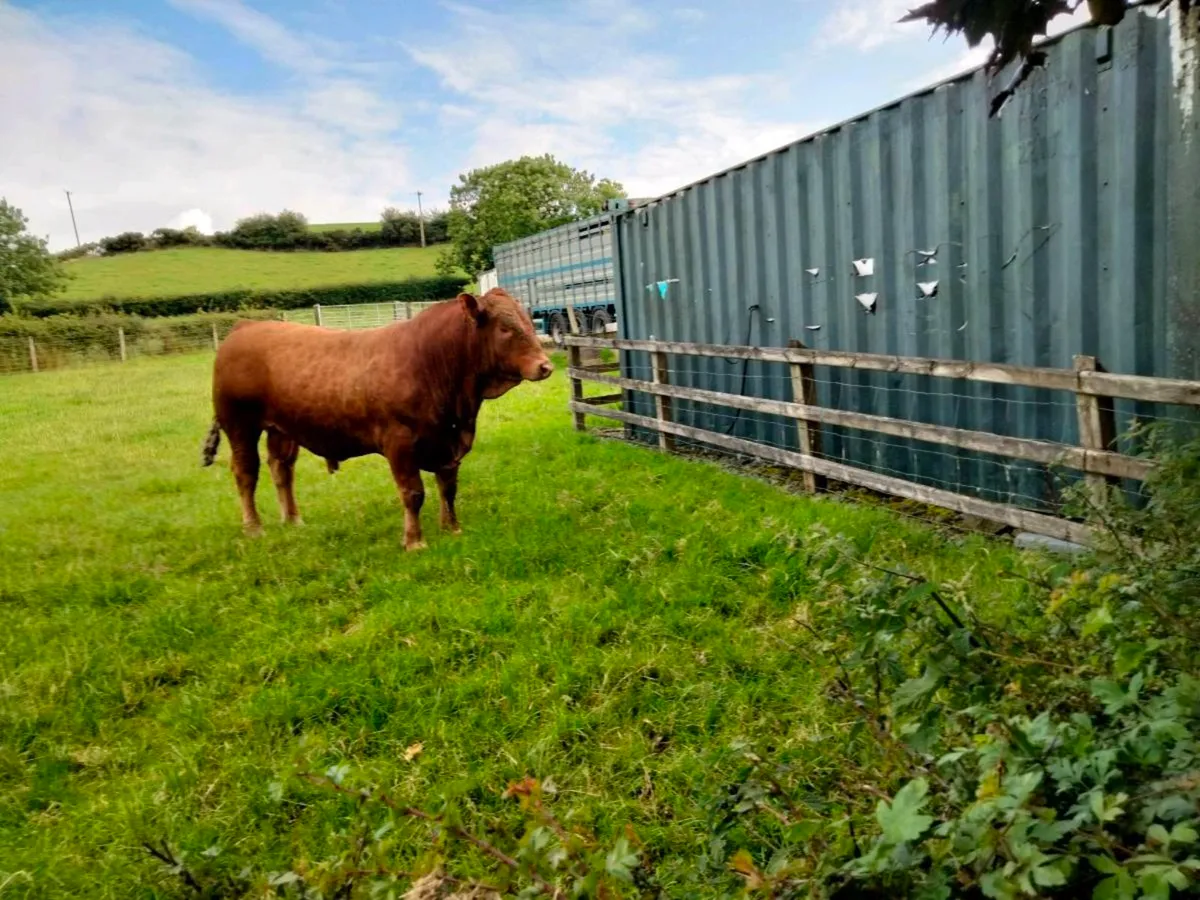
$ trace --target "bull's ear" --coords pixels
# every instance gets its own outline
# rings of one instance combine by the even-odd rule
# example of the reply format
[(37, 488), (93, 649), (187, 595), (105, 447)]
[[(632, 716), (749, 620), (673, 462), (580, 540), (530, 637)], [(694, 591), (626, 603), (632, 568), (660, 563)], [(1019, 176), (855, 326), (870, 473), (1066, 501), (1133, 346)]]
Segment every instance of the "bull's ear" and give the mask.
[(477, 323), (482, 324), (485, 318), (485, 314), (476, 297), (468, 292), (462, 292), (457, 298), (461, 305), (466, 316)]

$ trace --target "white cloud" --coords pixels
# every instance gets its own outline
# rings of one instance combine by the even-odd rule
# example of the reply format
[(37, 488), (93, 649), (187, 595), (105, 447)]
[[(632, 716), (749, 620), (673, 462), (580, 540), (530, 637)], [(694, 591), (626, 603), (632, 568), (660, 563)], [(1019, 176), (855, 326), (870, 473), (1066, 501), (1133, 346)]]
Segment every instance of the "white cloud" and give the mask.
[[(227, 228), (240, 216), (286, 208), (303, 210), (312, 222), (372, 220), (394, 197), (407, 195), (407, 152), (373, 126), (380, 111), (375, 98), (345, 80), (326, 79), (300, 98), (243, 99), (226, 95), (205, 84), (190, 56), (126, 27), (74, 19), (48, 19), (0, 1), (0, 120), (8, 126), (0, 143), (1, 192), (28, 215), (35, 234), (49, 235), (53, 248), (75, 243), (63, 188), (70, 188), (83, 241), (127, 230), (152, 231), (193, 208), (209, 218), (208, 227)], [(327, 127), (336, 118), (342, 128)]]
[(212, 216), (200, 209), (193, 208), (179, 214), (168, 222), (167, 227), (179, 230), (193, 227), (202, 234), (212, 234), (214, 230)]
[(172, 6), (221, 25), (243, 43), (255, 49), (267, 59), (284, 68), (317, 73), (328, 71), (332, 67), (331, 63), (316, 52), (312, 44), (294, 33), (272, 18), (247, 6), (239, 0), (169, 0)]
[(870, 51), (887, 44), (929, 34), (929, 27), (922, 22), (899, 23), (900, 19), (915, 5), (911, 0), (839, 0), (835, 10), (826, 18), (819, 31), (816, 44), (827, 47), (849, 46), (862, 51)]
[[(771, 78), (755, 74), (735, 73), (690, 77), (680, 75), (672, 63), (632, 50), (616, 54), (598, 53), (563, 61), (562, 46), (626, 46), (653, 23), (627, 5), (611, 11), (598, 0), (567, 18), (530, 17), (460, 4), (451, 7), (456, 17), (456, 32), (438, 39), (405, 45), (412, 58), (438, 75), (444, 87), (457, 95), (453, 114), (460, 117), (464, 107), (475, 108), (478, 118), (474, 142), (468, 152), (467, 167), (483, 166), (524, 154), (549, 153), (596, 174), (620, 180), (633, 195), (657, 195), (804, 135), (800, 123), (753, 114), (755, 101), (776, 89)], [(463, 46), (487, 46), (485, 65), (464, 65)]]

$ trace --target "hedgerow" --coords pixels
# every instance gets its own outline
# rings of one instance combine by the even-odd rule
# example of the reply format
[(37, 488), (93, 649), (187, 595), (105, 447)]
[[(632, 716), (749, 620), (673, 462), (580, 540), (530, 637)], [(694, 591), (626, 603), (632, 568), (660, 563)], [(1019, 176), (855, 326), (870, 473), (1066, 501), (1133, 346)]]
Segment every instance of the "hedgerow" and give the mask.
[(33, 337), (40, 368), (51, 368), (82, 358), (99, 361), (119, 359), (123, 332), (127, 356), (148, 355), (189, 351), (211, 346), (214, 326), (221, 340), (239, 320), (277, 318), (280, 314), (275, 310), (247, 310), (239, 313), (209, 313), (167, 318), (145, 318), (133, 315), (105, 314), (89, 316), (58, 316), (43, 318), (5, 315), (0, 317), (0, 371), (22, 371), (31, 367), (29, 339)]
[(327, 305), (438, 300), (453, 297), (467, 285), (468, 279), (462, 276), (434, 276), (393, 282), (365, 283), (281, 290), (246, 289), (164, 297), (108, 297), (86, 300), (56, 298), (22, 301), (16, 305), (21, 314), (40, 318), (63, 315), (91, 315), (103, 313), (120, 313), (148, 317), (171, 317), (203, 312), (226, 312), (256, 309), (296, 309), (320, 304)]

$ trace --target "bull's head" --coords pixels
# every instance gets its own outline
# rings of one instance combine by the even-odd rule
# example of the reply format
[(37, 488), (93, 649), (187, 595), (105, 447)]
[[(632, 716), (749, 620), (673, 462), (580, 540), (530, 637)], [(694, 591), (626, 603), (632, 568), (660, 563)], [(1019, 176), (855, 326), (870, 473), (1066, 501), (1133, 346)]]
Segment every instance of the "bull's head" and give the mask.
[(482, 351), (483, 396), (488, 400), (500, 397), (523, 380), (538, 381), (550, 377), (554, 368), (537, 337), (530, 316), (515, 299), (501, 288), (494, 288), (478, 298), (469, 293), (461, 293), (458, 298), (464, 313), (476, 328)]

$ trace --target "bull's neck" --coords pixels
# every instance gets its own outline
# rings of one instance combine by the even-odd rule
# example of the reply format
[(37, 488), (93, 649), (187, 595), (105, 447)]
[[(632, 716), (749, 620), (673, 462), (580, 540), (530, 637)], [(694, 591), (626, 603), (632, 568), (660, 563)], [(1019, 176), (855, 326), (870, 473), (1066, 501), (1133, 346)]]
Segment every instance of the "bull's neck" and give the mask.
[(417, 332), (413, 335), (411, 358), (414, 362), (440, 420), (452, 419), (461, 425), (473, 423), (481, 405), (483, 388), (487, 378), (485, 370), (490, 363), (475, 325), (464, 317), (455, 304), (438, 317), (441, 321), (421, 322), (419, 318), (411, 323)]

